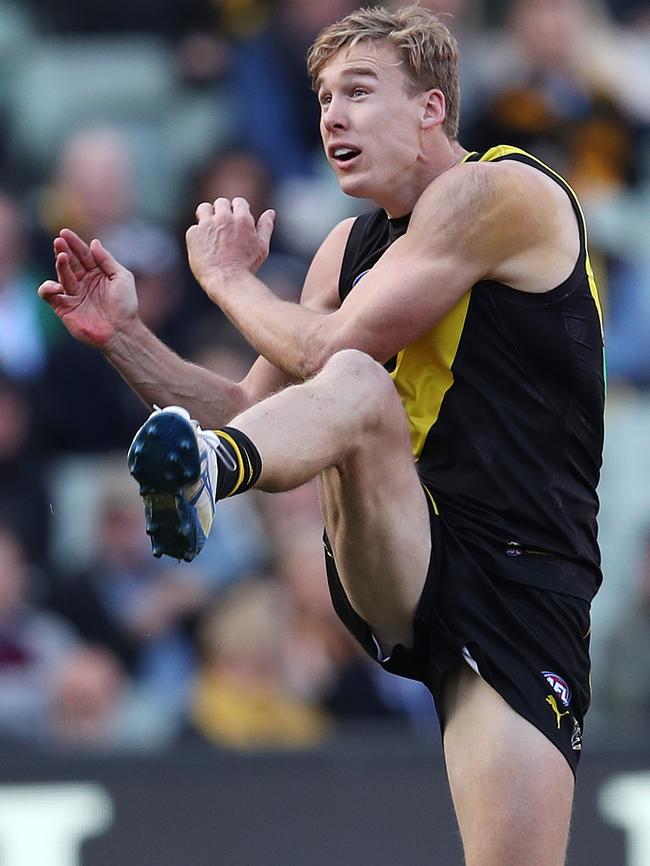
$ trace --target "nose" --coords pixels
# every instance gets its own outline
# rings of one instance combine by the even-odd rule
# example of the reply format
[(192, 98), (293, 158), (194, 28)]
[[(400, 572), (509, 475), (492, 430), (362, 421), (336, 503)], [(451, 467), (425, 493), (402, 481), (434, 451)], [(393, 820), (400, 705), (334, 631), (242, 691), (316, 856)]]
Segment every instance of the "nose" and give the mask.
[(342, 102), (335, 98), (333, 98), (327, 105), (323, 106), (322, 113), (322, 125), (325, 130), (330, 133), (347, 128), (347, 118), (343, 109)]

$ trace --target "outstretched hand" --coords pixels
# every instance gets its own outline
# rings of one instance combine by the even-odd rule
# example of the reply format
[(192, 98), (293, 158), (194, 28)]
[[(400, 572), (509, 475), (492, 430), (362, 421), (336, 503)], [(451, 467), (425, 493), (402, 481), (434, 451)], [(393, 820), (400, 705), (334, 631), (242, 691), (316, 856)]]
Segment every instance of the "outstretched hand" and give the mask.
[(89, 246), (71, 229), (63, 229), (54, 241), (54, 249), (57, 280), (48, 280), (42, 283), (38, 290), (38, 295), (51, 306), (73, 337), (83, 342), (101, 349), (106, 349), (119, 331), (137, 317), (138, 307), (137, 297), (133, 275), (115, 260), (96, 238)]
[(186, 234), (188, 257), (193, 274), (204, 290), (212, 297), (211, 288), (222, 285), (222, 277), (229, 271), (247, 271), (254, 274), (268, 256), (270, 241), (274, 225), (275, 213), (271, 210), (265, 211), (255, 223), (248, 202), (243, 198), (236, 197), (231, 201), (226, 198), (218, 198), (213, 204), (205, 202), (198, 206), (196, 212), (197, 223), (189, 228)]

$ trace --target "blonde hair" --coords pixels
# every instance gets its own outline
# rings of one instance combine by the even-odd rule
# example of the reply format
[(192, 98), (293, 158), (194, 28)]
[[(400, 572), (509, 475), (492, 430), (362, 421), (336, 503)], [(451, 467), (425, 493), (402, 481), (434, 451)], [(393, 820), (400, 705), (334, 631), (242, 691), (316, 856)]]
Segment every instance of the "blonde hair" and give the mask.
[(359, 9), (321, 31), (308, 52), (307, 65), (314, 89), (321, 71), (335, 53), (344, 47), (352, 48), (364, 40), (375, 41), (384, 40), (395, 48), (403, 61), (414, 93), (438, 88), (445, 96), (446, 118), (442, 128), (451, 139), (458, 136), (460, 96), (458, 74), (458, 43), (438, 16), (419, 6), (408, 6), (394, 11), (381, 7)]

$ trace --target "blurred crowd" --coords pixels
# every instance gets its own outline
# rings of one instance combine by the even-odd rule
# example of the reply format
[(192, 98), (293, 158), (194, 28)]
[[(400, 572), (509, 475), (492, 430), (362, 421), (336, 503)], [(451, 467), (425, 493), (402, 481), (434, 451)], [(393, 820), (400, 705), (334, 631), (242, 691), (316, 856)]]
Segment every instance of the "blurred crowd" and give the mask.
[[(342, 196), (319, 151), (317, 106), (304, 70), (305, 50), (321, 27), (359, 5), (351, 0), (116, 0), (107, 6), (71, 0), (0, 0), (0, 478), (0, 743), (50, 748), (161, 749), (195, 741), (237, 748), (308, 746), (343, 726), (367, 721), (429, 731), (435, 716), (430, 698), (421, 685), (393, 678), (369, 662), (339, 624), (328, 600), (317, 497), (311, 484), (287, 494), (253, 494), (220, 504), (213, 534), (200, 557), (190, 565), (151, 557), (137, 487), (126, 472), (125, 449), (148, 411), (98, 353), (73, 341), (35, 293), (40, 280), (52, 275), (52, 239), (63, 225), (101, 241), (136, 276), (142, 318), (181, 355), (239, 381), (252, 361), (250, 350), (193, 281), (185, 260), (183, 237), (199, 201), (243, 194), (257, 215), (270, 206), (279, 213), (270, 256), (259, 275), (282, 297), (297, 300), (310, 257), (333, 223), (366, 205)], [(594, 715), (602, 724), (650, 722), (650, 362), (650, 4), (639, 0), (421, 0), (421, 4), (441, 13), (462, 44), (462, 144), (473, 151), (506, 142), (530, 150), (566, 176), (580, 196), (590, 226), (592, 259), (604, 297), (609, 388), (607, 456), (601, 491), (605, 584), (594, 610)]]

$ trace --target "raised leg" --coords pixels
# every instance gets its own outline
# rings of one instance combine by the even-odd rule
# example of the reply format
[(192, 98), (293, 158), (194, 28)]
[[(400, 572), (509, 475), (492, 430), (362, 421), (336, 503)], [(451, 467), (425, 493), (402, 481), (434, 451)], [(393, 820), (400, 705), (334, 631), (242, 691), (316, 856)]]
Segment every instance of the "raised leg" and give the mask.
[(323, 516), (343, 585), (354, 608), (369, 624), (383, 648), (389, 652), (396, 643), (412, 644), (412, 618), (427, 575), (431, 549), (428, 508), (413, 460), (406, 417), (390, 377), (381, 366), (362, 352), (347, 350), (336, 354), (314, 379), (275, 394), (233, 419), (231, 425), (248, 435), (261, 454), (263, 468), (257, 486), (269, 491), (289, 489), (318, 475)]

